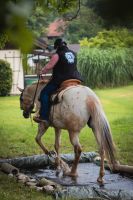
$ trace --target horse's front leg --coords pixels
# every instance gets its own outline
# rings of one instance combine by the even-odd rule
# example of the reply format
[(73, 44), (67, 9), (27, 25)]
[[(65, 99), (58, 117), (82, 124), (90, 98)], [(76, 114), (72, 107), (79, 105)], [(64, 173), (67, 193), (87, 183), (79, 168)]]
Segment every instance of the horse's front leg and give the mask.
[(71, 143), (72, 144), (74, 148), (75, 158), (73, 162), (73, 164), (71, 170), (67, 175), (72, 176), (76, 176), (78, 175), (77, 171), (77, 167), (79, 162), (80, 156), (82, 151), (81, 146), (79, 142), (78, 133), (79, 135), (79, 133), (71, 131), (69, 131), (69, 135)]
[(56, 153), (55, 163), (57, 168), (57, 173), (58, 175), (61, 171), (62, 169), (65, 174), (67, 172), (70, 171), (68, 164), (63, 161), (60, 157), (60, 152), (59, 152), (61, 141), (61, 130), (57, 128), (55, 128), (55, 145), (54, 145)]
[(57, 168), (57, 170), (60, 170), (60, 158), (59, 151), (61, 140), (61, 130), (57, 128), (55, 128), (55, 141), (54, 148), (55, 146), (56, 156), (55, 161)]
[(37, 143), (41, 148), (45, 154), (48, 154), (49, 152), (42, 142), (41, 139), (41, 138), (48, 128), (48, 125), (47, 128), (43, 122), (42, 122), (38, 124), (38, 131), (37, 135), (35, 139)]

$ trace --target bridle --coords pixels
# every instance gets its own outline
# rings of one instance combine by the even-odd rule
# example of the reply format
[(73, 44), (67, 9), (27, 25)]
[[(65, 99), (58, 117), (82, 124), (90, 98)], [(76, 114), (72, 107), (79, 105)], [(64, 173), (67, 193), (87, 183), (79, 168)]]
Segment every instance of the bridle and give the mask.
[(21, 93), (20, 98), (20, 107), (22, 111), (23, 109), (23, 115), (26, 119), (27, 118), (31, 117), (31, 113), (34, 113), (33, 109), (34, 109), (35, 100), (38, 88), (40, 77), (39, 75), (38, 79), (35, 91), (33, 98), (32, 102), (31, 100), (32, 103), (29, 108), (29, 109), (25, 111), (22, 107), (22, 105), (21, 105), (23, 101), (23, 95), (24, 89)]
[(39, 74), (38, 79), (35, 91), (32, 103), (31, 108), (32, 106), (32, 111), (34, 108), (35, 100), (37, 92), (40, 79), (40, 75)]

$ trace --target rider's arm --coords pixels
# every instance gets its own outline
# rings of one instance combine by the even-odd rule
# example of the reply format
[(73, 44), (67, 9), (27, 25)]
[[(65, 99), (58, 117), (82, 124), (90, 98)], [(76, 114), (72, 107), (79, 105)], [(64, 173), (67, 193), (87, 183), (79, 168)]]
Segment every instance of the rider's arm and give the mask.
[(58, 62), (59, 58), (58, 54), (54, 54), (50, 60), (45, 66), (45, 67), (42, 68), (41, 73), (44, 74), (48, 72), (49, 70), (53, 69), (57, 62)]

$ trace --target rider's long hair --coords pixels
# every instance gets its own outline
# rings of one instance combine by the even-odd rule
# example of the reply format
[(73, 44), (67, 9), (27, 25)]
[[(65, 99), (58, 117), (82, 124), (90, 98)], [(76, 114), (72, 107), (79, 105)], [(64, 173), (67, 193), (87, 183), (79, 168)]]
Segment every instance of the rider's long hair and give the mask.
[(67, 43), (60, 38), (59, 38), (55, 40), (54, 45), (54, 49), (56, 49), (58, 51), (68, 48), (67, 45)]

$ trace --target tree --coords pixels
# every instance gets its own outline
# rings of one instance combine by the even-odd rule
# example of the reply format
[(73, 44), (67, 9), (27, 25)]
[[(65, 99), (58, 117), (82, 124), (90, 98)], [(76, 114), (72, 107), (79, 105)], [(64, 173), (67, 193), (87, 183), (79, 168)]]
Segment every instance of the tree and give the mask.
[(106, 22), (106, 26), (110, 27), (113, 26), (123, 26), (129, 28), (133, 28), (133, 1), (131, 0), (96, 0), (86, 0), (86, 6), (88, 6), (94, 10), (94, 12), (98, 14), (98, 16), (101, 16)]
[(57, 1), (45, 0), (32, 0), (28, 1), (24, 0), (3, 0), (1, 1), (0, 12), (0, 28), (1, 26), (0, 33), (6, 34), (9, 40), (16, 45), (21, 48), (22, 51), (25, 52), (29, 51), (29, 49), (31, 49), (33, 45), (34, 36), (31, 31), (27, 28), (27, 20), (32, 14), (36, 7), (36, 6), (40, 6), (41, 7), (46, 11), (52, 12), (56, 10), (60, 13), (64, 12), (72, 6), (76, 6), (77, 2), (77, 0), (61, 0)]
[[(69, 22), (67, 31), (66, 32), (66, 37), (70, 42), (75, 43), (79, 42), (82, 38), (87, 37), (87, 38), (94, 37), (97, 33), (103, 29), (104, 22), (99, 16), (94, 13), (92, 9), (89, 8), (84, 5), (82, 5), (80, 9), (80, 11), (79, 15), (76, 19)], [(82, 2), (84, 2), (83, 0)]]
[(43, 11), (45, 10), (41, 7), (39, 6), (37, 6), (33, 11), (31, 16), (28, 18), (27, 23), (27, 27), (33, 32), (34, 36), (38, 38), (39, 37), (44, 36), (47, 32), (47, 28), (50, 22), (52, 22), (55, 18), (55, 16), (59, 16), (58, 15), (57, 11), (50, 12), (47, 10)]
[(4, 96), (9, 95), (11, 89), (12, 83), (12, 71), (10, 67), (10, 64), (7, 62), (3, 60), (0, 60), (0, 96)]

